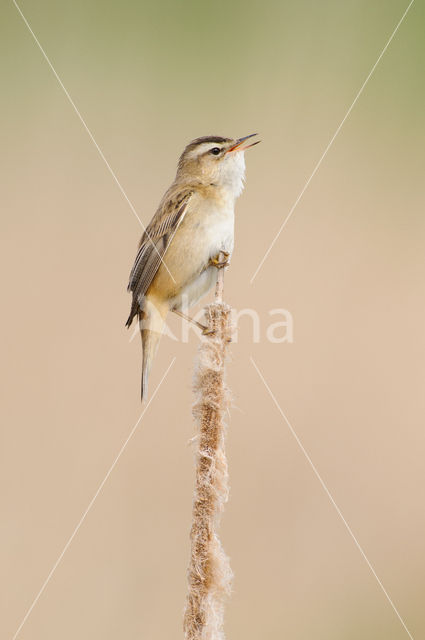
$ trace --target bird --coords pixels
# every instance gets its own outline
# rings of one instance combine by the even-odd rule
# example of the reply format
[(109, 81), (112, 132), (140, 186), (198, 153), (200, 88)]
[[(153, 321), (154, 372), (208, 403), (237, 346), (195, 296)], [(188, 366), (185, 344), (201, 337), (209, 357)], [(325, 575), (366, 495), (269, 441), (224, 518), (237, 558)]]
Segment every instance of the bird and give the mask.
[(139, 322), (142, 344), (141, 400), (147, 397), (149, 375), (167, 315), (170, 311), (195, 324), (205, 333), (208, 329), (183, 312), (194, 305), (216, 284), (219, 269), (228, 266), (234, 245), (234, 212), (235, 202), (242, 192), (245, 178), (245, 163), (244, 152), (261, 141), (251, 142), (251, 138), (259, 134), (251, 134), (240, 138), (232, 138), (217, 136), (204, 136), (195, 139), (188, 144), (179, 158), (175, 180), (165, 193), (151, 221), (143, 233), (129, 278), (128, 291), (132, 293), (132, 304), (126, 326), (130, 327), (136, 316)]

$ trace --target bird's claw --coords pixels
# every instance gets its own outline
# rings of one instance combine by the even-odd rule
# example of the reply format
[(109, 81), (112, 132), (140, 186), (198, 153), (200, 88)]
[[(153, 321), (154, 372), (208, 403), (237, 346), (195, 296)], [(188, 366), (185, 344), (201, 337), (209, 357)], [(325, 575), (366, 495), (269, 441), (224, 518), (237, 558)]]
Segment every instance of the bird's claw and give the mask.
[(210, 327), (206, 326), (202, 329), (202, 335), (208, 336), (209, 335), (214, 335), (216, 332), (216, 330)]
[[(218, 255), (210, 258), (209, 263), (212, 266), (216, 267), (217, 269), (221, 269), (226, 267), (229, 266), (230, 262), (228, 259), (230, 254), (227, 252), (221, 251)], [(224, 260), (220, 260), (220, 253), (224, 256)]]

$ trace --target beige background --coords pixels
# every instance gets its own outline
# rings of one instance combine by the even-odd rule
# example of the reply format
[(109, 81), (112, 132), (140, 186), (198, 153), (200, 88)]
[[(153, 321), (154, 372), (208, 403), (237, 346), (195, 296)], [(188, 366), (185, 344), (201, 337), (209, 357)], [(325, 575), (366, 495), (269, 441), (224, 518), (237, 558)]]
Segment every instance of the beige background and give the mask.
[[(252, 286), (248, 281), (408, 4), (404, 1), (197, 2), (22, 1), (22, 9), (145, 225), (173, 176), (179, 152), (192, 137), (209, 134), (240, 136), (259, 130), (263, 143), (247, 155), (247, 187), (237, 206), (236, 250), (226, 280), (226, 300), (237, 308), (251, 307), (259, 312), (263, 330), (261, 344), (253, 344), (248, 318), (243, 321), (227, 372), (234, 397), (228, 440), (232, 495), (222, 525), (222, 539), (235, 573), (234, 594), (226, 610), (228, 639), (401, 640), (409, 638), (248, 359), (253, 356), (415, 640), (425, 635), (424, 391), (424, 107), (424, 5), (416, 1)], [(11, 1), (1, 8), (2, 126), (2, 320), (1, 637), (11, 639), (139, 415), (140, 344), (124, 328), (130, 301), (125, 287), (141, 229)], [(193, 480), (191, 377), (198, 339), (192, 333), (189, 345), (163, 338), (152, 376), (152, 391), (175, 355), (176, 362), (19, 635), (22, 640), (129, 639), (162, 640), (181, 637)], [(294, 317), (294, 344), (271, 345), (263, 338), (270, 308), (287, 308)], [(172, 317), (169, 325), (178, 333), (181, 322)]]

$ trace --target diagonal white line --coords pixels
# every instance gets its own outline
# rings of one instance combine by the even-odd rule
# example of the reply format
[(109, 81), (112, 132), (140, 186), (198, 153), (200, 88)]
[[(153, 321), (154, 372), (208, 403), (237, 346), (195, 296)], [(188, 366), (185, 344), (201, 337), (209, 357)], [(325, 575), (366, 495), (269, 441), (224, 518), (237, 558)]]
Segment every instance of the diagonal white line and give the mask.
[(66, 552), (80, 528), (102, 489), (116, 465), (130, 440), (134, 434), (145, 413), (155, 397), (158, 391), (169, 372), (177, 357), (174, 357), (146, 405), (114, 460), (105, 476), (83, 514), (78, 523), (48, 575), (16, 631), (12, 639), (15, 640), (48, 584)]
[(333, 143), (362, 93), (368, 82), (397, 32), (414, 1), (415, 0), (411, 0), (376, 61), (359, 90), (355, 98), (331, 139), (325, 149), (307, 181), (280, 227), (250, 280), (250, 284), (252, 284), (278, 239), (308, 187)]
[(67, 98), (80, 121), (90, 138), (111, 175), (128, 204), (133, 213), (138, 220), (156, 252), (160, 258), (163, 265), (174, 282), (175, 281), (172, 275), (140, 218), (137, 213), (135, 208), (124, 190), (115, 173), (111, 167), (89, 128), (62, 81), (44, 50), (22, 11), (15, 0), (12, 1), (42, 54)]
[(346, 528), (366, 563), (379, 585), (400, 622), (411, 640), (414, 640), (396, 607), (375, 571), (373, 567), (338, 506), (318, 471), (291, 424), (281, 408), (277, 400), (259, 368), (251, 355), (250, 360), (279, 412), (286, 423), (293, 436), (329, 499)]

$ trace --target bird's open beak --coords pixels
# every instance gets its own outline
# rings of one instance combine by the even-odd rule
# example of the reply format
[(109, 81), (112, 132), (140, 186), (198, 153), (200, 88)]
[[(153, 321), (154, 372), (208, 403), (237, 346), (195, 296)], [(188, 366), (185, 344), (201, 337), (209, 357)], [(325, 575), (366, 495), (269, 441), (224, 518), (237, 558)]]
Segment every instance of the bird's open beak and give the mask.
[(235, 151), (244, 151), (254, 146), (260, 142), (261, 141), (257, 141), (247, 145), (243, 145), (244, 142), (250, 138), (254, 136), (259, 135), (255, 133), (238, 139), (234, 145), (227, 150), (227, 154), (228, 153)]

